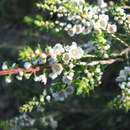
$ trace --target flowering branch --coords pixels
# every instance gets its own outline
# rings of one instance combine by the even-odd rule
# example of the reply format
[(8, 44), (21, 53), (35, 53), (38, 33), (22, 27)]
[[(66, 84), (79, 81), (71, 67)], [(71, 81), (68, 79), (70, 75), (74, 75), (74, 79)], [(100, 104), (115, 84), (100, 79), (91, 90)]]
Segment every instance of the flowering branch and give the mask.
[[(36, 72), (42, 70), (40, 69), (49, 68), (51, 67), (48, 65), (45, 66), (39, 66), (35, 68), (31, 68), (27, 69), (20, 68), (12, 70), (8, 70), (0, 71), (0, 76), (11, 75), (12, 74), (16, 74), (20, 72)], [(82, 62), (79, 63), (79, 65), (90, 66), (101, 64), (103, 65), (107, 64), (111, 64), (117, 61), (123, 61), (123, 59), (119, 58), (115, 59), (104, 60), (98, 61), (94, 61), (90, 63)]]

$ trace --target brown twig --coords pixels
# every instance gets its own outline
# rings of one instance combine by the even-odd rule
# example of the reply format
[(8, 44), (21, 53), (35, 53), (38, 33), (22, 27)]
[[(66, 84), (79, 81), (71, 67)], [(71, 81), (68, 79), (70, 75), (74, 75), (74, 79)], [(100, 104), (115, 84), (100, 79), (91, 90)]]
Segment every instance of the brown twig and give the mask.
[(119, 53), (113, 53), (112, 56), (121, 56), (130, 52), (130, 45), (129, 47), (123, 50)]
[(81, 61), (80, 65), (91, 66), (97, 65), (100, 64), (104, 65), (107, 64), (111, 64), (117, 61), (123, 61), (123, 59), (119, 58), (114, 59), (104, 60), (98, 61), (94, 61), (90, 63), (82, 62)]
[(123, 6), (122, 8), (126, 9), (130, 9), (130, 6)]

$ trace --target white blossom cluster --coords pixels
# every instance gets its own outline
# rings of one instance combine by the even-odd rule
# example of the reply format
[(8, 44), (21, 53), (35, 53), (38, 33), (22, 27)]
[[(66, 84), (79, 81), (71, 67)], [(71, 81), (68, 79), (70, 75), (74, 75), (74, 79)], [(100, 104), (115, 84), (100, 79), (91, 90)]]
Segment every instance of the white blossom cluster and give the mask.
[(67, 87), (66, 88), (59, 91), (55, 92), (52, 93), (52, 97), (57, 101), (61, 101), (61, 102), (65, 100), (67, 98), (69, 98), (67, 97), (73, 94), (75, 90), (74, 87), (70, 86), (69, 86)]
[(40, 101), (42, 104), (46, 104), (46, 101), (49, 102), (53, 100), (60, 101), (62, 102), (63, 101), (70, 96), (75, 92), (75, 88), (71, 86), (69, 86), (65, 88), (58, 91), (54, 91), (53, 88), (50, 88), (50, 93), (49, 95), (45, 89), (42, 94), (41, 96), (40, 94)]
[[(50, 61), (50, 65), (52, 69), (52, 74), (51, 72), (49, 76), (53, 79), (57, 78), (62, 72), (63, 70), (64, 69), (62, 64), (58, 62), (58, 56), (61, 56), (62, 58), (62, 62), (66, 65), (68, 65), (71, 70), (75, 65), (73, 63), (74, 59), (75, 60), (81, 59), (84, 55), (84, 52), (82, 48), (76, 45), (78, 44), (75, 42), (73, 42), (72, 45), (68, 46), (70, 45), (68, 45), (64, 47), (62, 46), (64, 45), (57, 43), (59, 44), (56, 44), (53, 48), (49, 47), (48, 50), (49, 50), (49, 54), (51, 54), (51, 58), (49, 59)], [(73, 74), (71, 73), (72, 74), (67, 74), (65, 73), (63, 77), (63, 81), (67, 82), (67, 79), (70, 80), (73, 78)]]
[[(58, 122), (52, 117), (44, 117), (46, 116), (42, 117), (36, 118), (33, 117), (33, 118), (26, 114), (21, 114), (23, 115), (18, 116), (13, 119), (12, 118), (9, 122), (8, 120), (8, 124), (9, 125), (5, 126), (11, 130), (15, 130), (26, 129), (26, 127), (34, 127), (36, 122), (38, 121), (42, 123), (43, 124), (43, 128), (45, 123), (46, 124), (47, 124), (50, 129), (50, 126), (53, 130), (54, 129), (58, 126)], [(47, 126), (45, 124), (45, 126), (46, 128)]]
[[(14, 68), (16, 67), (16, 63), (13, 63), (10, 68), (9, 65), (5, 62), (4, 62), (1, 67), (2, 70), (5, 71), (10, 69), (11, 68), (15, 69)], [(12, 81), (12, 79), (10, 75), (5, 77), (5, 82), (7, 83), (11, 83)]]
[(88, 34), (94, 30), (100, 33), (102, 33), (102, 31), (107, 31), (109, 33), (115, 33), (117, 30), (117, 26), (115, 24), (111, 24), (109, 21), (109, 15), (105, 14), (107, 10), (107, 8), (101, 8), (97, 6), (94, 7), (90, 6), (85, 8), (84, 7), (83, 12), (86, 12), (83, 15), (83, 16), (78, 15), (68, 16), (68, 20), (71, 21), (73, 21), (73, 23), (77, 23), (77, 24), (66, 26), (65, 30), (67, 31), (68, 29), (68, 33), (70, 36), (74, 36), (76, 34), (86, 34), (84, 35)]
[[(80, 35), (78, 34), (83, 34), (85, 35), (91, 33), (93, 30), (99, 32), (97, 33), (102, 33), (102, 31), (108, 32), (109, 33), (113, 33), (117, 32), (117, 26), (115, 22), (114, 24), (112, 20), (111, 22), (108, 13), (109, 15), (109, 8), (107, 5), (107, 3), (101, 3), (98, 5), (87, 5), (89, 4), (84, 1), (86, 0), (69, 0), (57, 1), (56, 0), (57, 4), (53, 4), (56, 2), (51, 2), (47, 0), (44, 1), (46, 1), (45, 4), (38, 4), (38, 7), (42, 8), (51, 12), (49, 13), (53, 16), (54, 13), (56, 13), (58, 17), (58, 19), (54, 22), (56, 26), (55, 27), (55, 31), (59, 32), (60, 31), (67, 31), (67, 33), (71, 36)], [(66, 17), (66, 21), (65, 19), (63, 23), (61, 19)], [(129, 19), (129, 18), (130, 17), (126, 18)], [(50, 5), (51, 3), (51, 7)], [(58, 7), (57, 5), (58, 3)]]
[[(97, 7), (93, 8), (92, 6), (90, 9), (90, 6), (87, 10), (89, 11), (85, 13), (87, 14), (84, 14), (84, 17), (79, 16), (81, 15), (76, 15), (68, 14), (67, 18), (69, 22), (68, 23), (57, 21), (55, 23), (57, 26), (56, 31), (59, 32), (60, 30), (64, 30), (67, 31), (70, 36), (78, 35), (81, 34), (85, 35), (90, 33), (94, 30), (99, 33), (102, 33), (102, 31), (107, 31), (109, 33), (113, 33), (117, 32), (117, 25), (115, 24), (111, 24), (111, 22), (109, 22), (109, 17), (108, 15), (104, 13), (102, 14), (100, 13), (98, 14), (99, 11), (97, 11), (101, 9)], [(86, 12), (86, 9), (85, 10)], [(61, 27), (58, 27), (59, 26)]]
[(118, 77), (116, 79), (117, 82), (119, 82), (119, 86), (122, 90), (124, 93), (130, 94), (130, 67), (123, 67), (125, 68), (121, 70)]
[[(33, 53), (32, 59), (29, 59), (29, 61), (24, 62), (23, 66), (23, 70), (22, 68), (15, 67), (17, 68), (11, 68), (11, 70), (20, 69), (20, 73), (19, 71), (16, 75), (16, 79), (20, 80), (33, 78), (35, 82), (40, 82), (44, 84), (45, 85), (47, 85), (48, 81), (52, 81), (50, 84), (52, 88), (52, 90), (48, 96), (45, 91), (40, 97), (40, 100), (44, 105), (45, 101), (51, 102), (49, 101), (53, 98), (57, 101), (63, 101), (71, 95), (72, 95), (77, 91), (81, 91), (78, 93), (80, 93), (94, 89), (94, 86), (96, 86), (100, 84), (100, 80), (102, 75), (102, 73), (99, 66), (97, 66), (97, 68), (90, 69), (86, 66), (82, 64), (82, 59), (86, 58), (86, 54), (90, 52), (85, 52), (80, 45), (79, 47), (76, 42), (72, 42), (72, 44), (70, 45), (64, 45), (60, 43), (55, 44), (53, 47), (49, 46), (46, 48), (44, 53), (37, 49), (33, 52), (32, 50), (32, 55)], [(42, 66), (46, 65), (50, 67), (44, 70), (44, 68), (37, 73), (38, 72), (29, 72), (27, 71), (33, 69), (38, 66)], [(78, 86), (76, 89), (75, 81), (78, 80), (84, 80), (83, 83), (84, 87), (82, 87), (82, 81), (80, 85), (81, 85), (80, 90), (78, 90)], [(10, 75), (6, 77), (6, 82), (9, 83), (12, 81), (12, 75)], [(3, 71), (4, 70), (8, 70), (9, 68), (5, 62), (2, 66)], [(86, 49), (91, 50), (91, 49), (87, 43), (86, 48)], [(78, 69), (77, 65), (78, 66), (83, 68), (83, 70), (82, 71)], [(38, 62), (33, 62), (36, 61)], [(83, 62), (86, 63), (88, 62)]]
[[(101, 44), (97, 41), (92, 41), (92, 40), (87, 42), (87, 43), (80, 45), (83, 47), (84, 51), (88, 52), (86, 53), (91, 53), (97, 51), (97, 50), (101, 50), (100, 53), (103, 53), (109, 50), (111, 46), (111, 42), (106, 40), (107, 39), (102, 38), (101, 40), (100, 38), (100, 42), (104, 44), (102, 45), (103, 44), (99, 45)], [(107, 53), (105, 53), (105, 57), (108, 57)]]
[(124, 26), (125, 30), (128, 30), (129, 32), (130, 28), (130, 14), (126, 14), (124, 9), (120, 7), (117, 7), (114, 9), (113, 10), (111, 9), (109, 10), (112, 10), (113, 17), (114, 15), (114, 20), (119, 24)]

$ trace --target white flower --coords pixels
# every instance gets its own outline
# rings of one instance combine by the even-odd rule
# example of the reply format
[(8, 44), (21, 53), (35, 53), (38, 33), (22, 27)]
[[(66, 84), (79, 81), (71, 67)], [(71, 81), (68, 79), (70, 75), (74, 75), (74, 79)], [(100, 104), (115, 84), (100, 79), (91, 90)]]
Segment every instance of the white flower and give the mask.
[(100, 73), (101, 71), (101, 69), (100, 68), (96, 68), (95, 72)]
[(35, 52), (35, 54), (39, 55), (40, 54), (40, 50), (38, 49), (36, 49)]
[(67, 31), (72, 28), (72, 25), (71, 24), (67, 24), (65, 28), (65, 31)]
[(54, 92), (56, 93), (52, 93), (52, 97), (56, 100), (58, 100), (59, 97), (58, 92)]
[(125, 89), (126, 83), (127, 82), (123, 82), (119, 84), (119, 85), (121, 89)]
[(127, 19), (130, 24), (130, 15), (127, 15)]
[(25, 76), (24, 77), (27, 79), (29, 79), (31, 77), (31, 73), (27, 73), (23, 75)]
[(104, 4), (104, 0), (97, 0), (97, 4), (100, 6)]
[(11, 83), (12, 81), (11, 77), (10, 76), (6, 76), (5, 79), (6, 84), (7, 83)]
[(105, 46), (104, 45), (103, 49), (106, 50), (110, 49), (110, 45), (109, 44)]
[(47, 58), (47, 55), (44, 53), (43, 52), (40, 56), (43, 58)]
[(55, 73), (50, 73), (49, 76), (52, 80), (53, 79), (57, 78), (58, 75)]
[(72, 28), (68, 31), (68, 35), (72, 37), (75, 35), (76, 31), (74, 28)]
[(66, 91), (64, 90), (60, 90), (62, 91), (58, 92), (58, 100), (60, 101), (64, 101), (67, 97), (68, 96)]
[(130, 80), (127, 84), (127, 85), (130, 89)]
[(73, 43), (70, 47), (69, 52), (69, 56), (70, 54), (71, 58), (75, 59), (79, 59), (83, 57), (84, 52), (80, 46), (79, 48), (75, 42), (73, 42)]
[(19, 72), (19, 75), (22, 76), (23, 76), (24, 73), (23, 72)]
[(100, 23), (98, 21), (96, 22), (92, 20), (91, 22), (95, 30), (100, 29)]
[(124, 14), (124, 9), (120, 8), (122, 7), (118, 7), (117, 6), (116, 11), (122, 13), (120, 14)]
[(51, 99), (51, 97), (52, 96), (48, 95), (47, 94), (46, 99), (49, 103)]
[(47, 46), (47, 50), (48, 52), (51, 56), (51, 57), (55, 59), (56, 58), (56, 54), (54, 53), (54, 49), (53, 48), (49, 46), (48, 48)]
[(57, 64), (53, 64), (52, 66), (52, 70), (54, 74), (60, 75), (62, 73), (63, 69), (62, 65), (59, 63)]
[(104, 19), (100, 19), (98, 22), (100, 28), (105, 30), (108, 24), (108, 21)]
[(2, 68), (2, 70), (7, 70), (8, 68), (7, 64), (5, 63), (3, 63)]
[(47, 78), (45, 73), (39, 76), (39, 82), (40, 80), (43, 84), (44, 83), (45, 86), (47, 82)]
[(126, 76), (130, 75), (130, 67), (124, 67), (124, 73), (122, 74), (128, 75)]
[(116, 81), (121, 82), (121, 81), (125, 81), (127, 77), (125, 75), (121, 75), (117, 77), (116, 80)]
[(98, 5), (103, 8), (104, 7), (108, 6), (106, 5), (108, 4), (103, 1), (105, 0), (97, 0)]
[(69, 84), (67, 85), (71, 85), (74, 75), (74, 72), (68, 72), (64, 73), (64, 75), (62, 79), (64, 83)]
[(105, 14), (101, 14), (100, 16), (99, 14), (99, 19), (105, 20), (108, 21), (109, 20), (109, 16)]
[(66, 52), (69, 52), (70, 47), (71, 46), (67, 45), (64, 47)]
[(62, 59), (65, 63), (66, 64), (68, 64), (71, 58), (69, 54), (70, 53), (64, 53)]
[(45, 102), (44, 96), (40, 96), (40, 102)]
[(57, 58), (55, 57), (50, 57), (49, 59), (49, 63), (50, 65), (58, 63)]
[(31, 67), (31, 63), (27, 62), (24, 63), (24, 68), (27, 69), (29, 69)]
[(43, 96), (46, 96), (47, 95), (47, 91), (45, 89), (42, 93)]
[(35, 76), (34, 79), (35, 82), (39, 81), (39, 77), (37, 76)]
[(57, 43), (53, 48), (54, 54), (59, 55), (64, 52), (64, 50), (63, 46), (59, 43)]
[(108, 24), (107, 29), (108, 33), (113, 33), (117, 32), (117, 26), (115, 25)]
[(52, 96), (55, 100), (60, 101), (64, 101), (68, 96), (69, 95), (65, 89), (63, 89), (58, 92), (52, 93)]
[(45, 64), (46, 62), (47, 55), (43, 53), (43, 54), (39, 56), (38, 61), (39, 64)]
[(85, 2), (85, 0), (71, 0), (71, 1), (74, 6), (78, 5), (86, 3)]
[(74, 64), (70, 63), (69, 66), (70, 69), (72, 69), (76, 66)]
[(86, 13), (86, 18), (89, 20), (91, 20), (93, 16), (94, 12), (93, 11), (89, 11), (87, 15)]
[(17, 75), (16, 78), (18, 80), (22, 80), (24, 78), (21, 76)]
[(74, 25), (73, 29), (76, 34), (79, 34), (83, 32), (84, 28), (81, 24), (77, 25)]
[(130, 29), (130, 24), (129, 22), (128, 28)]
[(11, 67), (14, 68), (16, 67), (16, 63), (13, 63)]
[(46, 59), (44, 59), (41, 57), (39, 57), (38, 60), (38, 62), (40, 65), (46, 63)]

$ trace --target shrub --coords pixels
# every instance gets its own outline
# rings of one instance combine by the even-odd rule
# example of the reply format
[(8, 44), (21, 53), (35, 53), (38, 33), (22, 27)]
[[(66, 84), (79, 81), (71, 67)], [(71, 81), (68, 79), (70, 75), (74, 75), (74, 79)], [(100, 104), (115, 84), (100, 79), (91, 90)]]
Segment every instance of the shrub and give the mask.
[(41, 82), (45, 87), (39, 95), (39, 97), (35, 97), (30, 101), (20, 107), (20, 112), (24, 114), (9, 121), (8, 123), (15, 125), (16, 129), (23, 127), (33, 126), (37, 122), (37, 118), (31, 118), (29, 115), (30, 112), (38, 112), (43, 115), (38, 120), (46, 128), (57, 128), (57, 123), (54, 119), (49, 116), (43, 117), (47, 113), (49, 113), (49, 109), (56, 104), (61, 102), (64, 103), (69, 99), (74, 98), (78, 95), (83, 96), (87, 95), (91, 95), (95, 88), (101, 84), (101, 80), (105, 67), (117, 61), (124, 62), (124, 65), (116, 79), (120, 89), (120, 94), (115, 97), (114, 100), (107, 104), (109, 108), (118, 109), (123, 109), (128, 111), (130, 107), (130, 89), (129, 91), (130, 83), (130, 63), (129, 52), (130, 48), (129, 44), (130, 24), (130, 15), (125, 13), (125, 10), (121, 7), (112, 3), (111, 2), (109, 7), (103, 0), (98, 0), (98, 6), (96, 3), (92, 4), (89, 4), (83, 0), (43, 0), (45, 1), (36, 4), (37, 8), (44, 11), (49, 13), (50, 17), (46, 19), (41, 15), (37, 15), (35, 19), (29, 17), (25, 17), (25, 20), (28, 24), (36, 26), (40, 31), (50, 30), (54, 33), (67, 35), (70, 37), (79, 37), (84, 39), (88, 42), (84, 42), (74, 41), (70, 44), (62, 43), (58, 43), (53, 46), (48, 46), (43, 50), (39, 45), (34, 49), (29, 47), (24, 49), (19, 52), (19, 59), (22, 64), (14, 64), (10, 65), (5, 61), (2, 66), (2, 71), (0, 71), (0, 76), (6, 76), (5, 79), (6, 83), (10, 83), (16, 79), (20, 80), (27, 79), (32, 79), (36, 82)]

